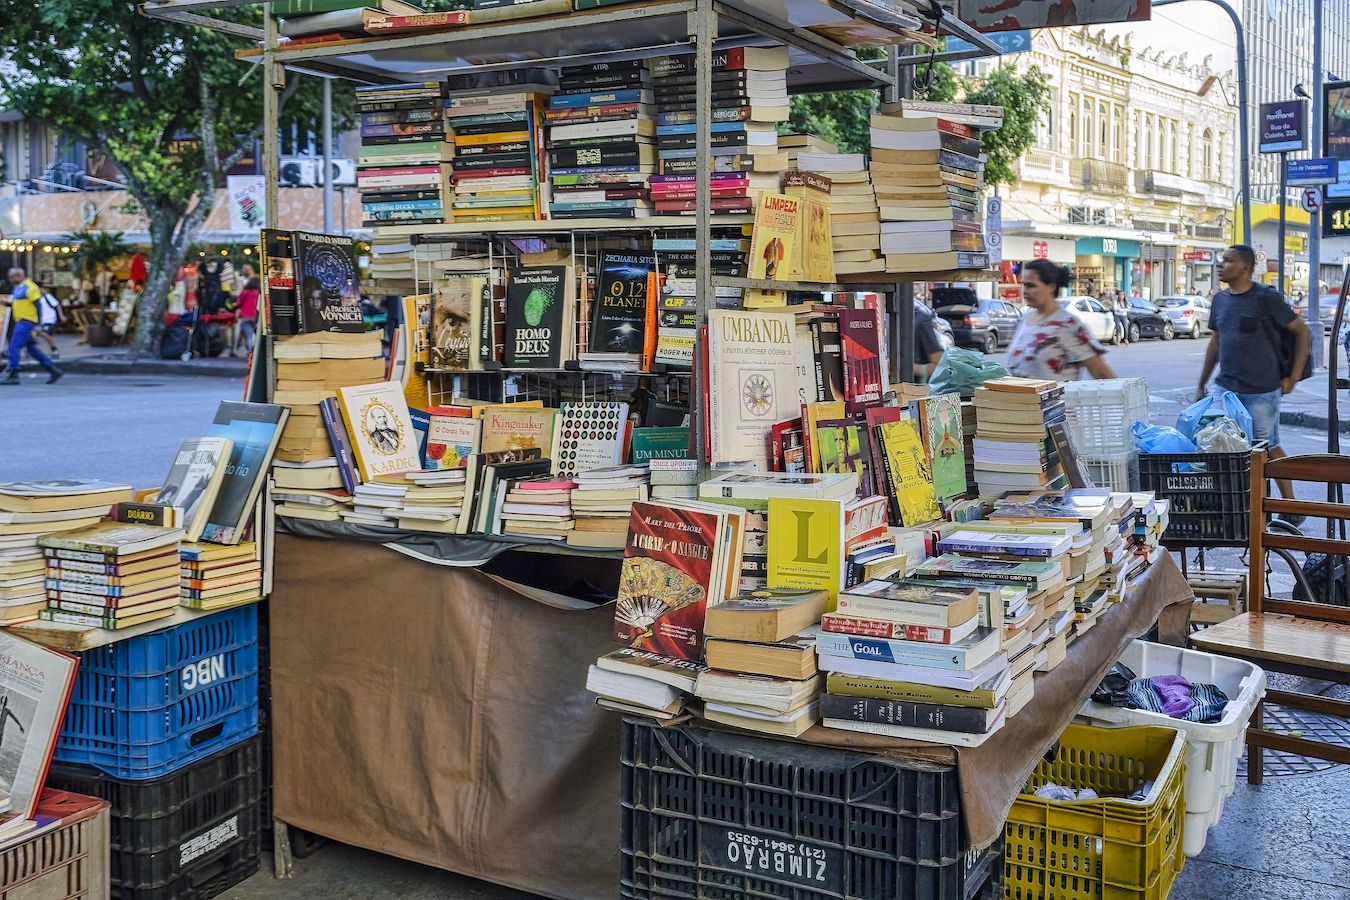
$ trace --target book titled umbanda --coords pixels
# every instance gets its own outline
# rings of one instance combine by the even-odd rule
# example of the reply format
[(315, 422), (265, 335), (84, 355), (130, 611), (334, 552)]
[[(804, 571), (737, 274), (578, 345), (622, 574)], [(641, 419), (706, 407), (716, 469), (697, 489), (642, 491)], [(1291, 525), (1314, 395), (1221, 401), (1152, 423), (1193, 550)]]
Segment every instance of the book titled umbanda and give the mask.
[(564, 360), (564, 348), (572, 342), (565, 333), (566, 311), (572, 300), (572, 277), (569, 267), (561, 266), (511, 268), (506, 301), (505, 362), (506, 368), (560, 368)]
[(593, 352), (641, 354), (644, 348), (644, 333), (648, 299), (648, 277), (656, 270), (653, 256), (607, 253), (602, 255), (599, 268), (593, 320), (591, 325), (589, 350)]
[(421, 469), (421, 459), (408, 406), (399, 385), (391, 382), (381, 382), (377, 384), (340, 388), (338, 392), (341, 410), (347, 425), (353, 451), (363, 478), (368, 482), (382, 476), (395, 475)]
[(202, 539), (212, 543), (237, 544), (243, 537), (245, 527), (253, 516), (254, 508), (289, 414), (287, 407), (277, 405), (231, 401), (221, 401), (211, 427), (207, 431), (207, 436), (228, 438), (233, 441), (225, 476), (202, 533)]
[(181, 509), (186, 541), (198, 541), (201, 536), (225, 475), (233, 443), (228, 437), (185, 439), (180, 445), (173, 463), (157, 497), (158, 502)]
[(360, 294), (354, 237), (296, 231), (294, 243), (295, 270), (299, 288), (297, 299), (300, 333), (332, 332), (360, 333), (366, 330), (360, 307)]
[(704, 622), (710, 591), (715, 591), (719, 576), (717, 571), (723, 519), (711, 512), (675, 504), (663, 505), (638, 501), (633, 504), (616, 602), (614, 638), (620, 644), (678, 659), (701, 659)]
[(790, 312), (711, 310), (708, 315), (709, 396), (710, 408), (709, 422), (712, 463), (749, 462), (767, 468), (770, 463), (770, 436), (773, 425), (798, 413), (796, 394), (789, 386), (796, 384), (795, 337), (795, 315)]

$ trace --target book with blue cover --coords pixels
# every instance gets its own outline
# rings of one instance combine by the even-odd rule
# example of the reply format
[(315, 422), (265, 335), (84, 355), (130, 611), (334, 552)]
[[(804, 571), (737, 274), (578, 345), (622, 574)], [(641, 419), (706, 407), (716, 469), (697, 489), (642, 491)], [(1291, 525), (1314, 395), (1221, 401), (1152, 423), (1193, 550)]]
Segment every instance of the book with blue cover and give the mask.
[(226, 472), (202, 535), (204, 541), (223, 544), (238, 544), (250, 519), (289, 413), (287, 407), (271, 404), (222, 401), (211, 426), (207, 429), (207, 436), (230, 438), (232, 446)]

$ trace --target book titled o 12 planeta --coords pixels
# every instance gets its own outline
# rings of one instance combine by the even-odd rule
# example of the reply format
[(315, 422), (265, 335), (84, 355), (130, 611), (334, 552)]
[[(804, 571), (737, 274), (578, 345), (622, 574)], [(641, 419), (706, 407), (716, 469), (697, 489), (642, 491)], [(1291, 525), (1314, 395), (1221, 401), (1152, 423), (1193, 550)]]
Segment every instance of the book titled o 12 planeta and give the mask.
[(590, 333), (590, 351), (641, 354), (644, 348), (644, 331), (648, 298), (648, 276), (656, 269), (655, 258), (647, 255), (605, 253), (601, 258), (598, 276), (594, 315)]
[(223, 401), (219, 406), (212, 424), (207, 431), (207, 436), (229, 438), (232, 445), (225, 476), (202, 533), (202, 539), (213, 543), (236, 544), (242, 539), (245, 527), (253, 514), (263, 481), (269, 468), (289, 413), (286, 407), (277, 405), (231, 401)]

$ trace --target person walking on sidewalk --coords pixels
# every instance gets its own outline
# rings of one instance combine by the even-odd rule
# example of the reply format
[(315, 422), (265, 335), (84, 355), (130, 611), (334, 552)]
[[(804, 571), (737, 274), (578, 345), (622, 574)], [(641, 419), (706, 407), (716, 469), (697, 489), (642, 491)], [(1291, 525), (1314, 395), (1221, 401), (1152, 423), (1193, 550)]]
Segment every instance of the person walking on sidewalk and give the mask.
[(1070, 282), (1068, 270), (1047, 260), (1039, 259), (1023, 265), (1022, 284), (1027, 310), (1019, 321), (1007, 351), (1007, 368), (1013, 376), (1061, 381), (1079, 380), (1083, 368), (1096, 379), (1116, 378), (1115, 373), (1105, 359), (1105, 349), (1087, 330), (1083, 323), (1059, 302), (1059, 294)]
[[(1252, 281), (1256, 252), (1248, 245), (1233, 245), (1223, 254), (1218, 271), (1219, 278), (1228, 285), (1214, 297), (1210, 321), (1211, 335), (1195, 396), (1197, 401), (1207, 396), (1210, 377), (1218, 369), (1214, 386), (1217, 391), (1233, 391), (1251, 415), (1253, 423), (1252, 441), (1266, 441), (1271, 460), (1288, 455), (1280, 448), (1279, 426), (1281, 397), (1292, 392), (1297, 382), (1297, 376), (1282, 377), (1277, 335), (1279, 329), (1287, 329), (1296, 336), (1292, 373), (1303, 372), (1310, 345), (1310, 331), (1278, 291)], [(1282, 496), (1293, 499), (1292, 484), (1286, 479), (1276, 482)]]
[(8, 279), (13, 286), (11, 296), (2, 302), (10, 307), (14, 324), (8, 351), (8, 376), (0, 382), (4, 384), (20, 384), (19, 371), (22, 354), (24, 350), (50, 373), (48, 383), (56, 383), (64, 374), (50, 359), (39, 350), (34, 334), (39, 324), (38, 304), (42, 292), (38, 285), (27, 277), (24, 269), (15, 267), (8, 270)]

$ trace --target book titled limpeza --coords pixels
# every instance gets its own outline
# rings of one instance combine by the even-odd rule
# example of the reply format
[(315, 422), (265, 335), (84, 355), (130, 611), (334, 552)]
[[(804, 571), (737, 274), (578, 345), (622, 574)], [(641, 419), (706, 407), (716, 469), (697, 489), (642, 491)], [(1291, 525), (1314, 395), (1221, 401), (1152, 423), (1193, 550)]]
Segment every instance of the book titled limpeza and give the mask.
[(699, 659), (702, 653), (704, 621), (708, 605), (721, 603), (728, 596), (728, 582), (739, 578), (740, 561), (738, 548), (741, 511), (697, 503), (659, 504), (639, 501), (633, 504), (616, 603), (614, 637), (620, 644), (678, 659)]

